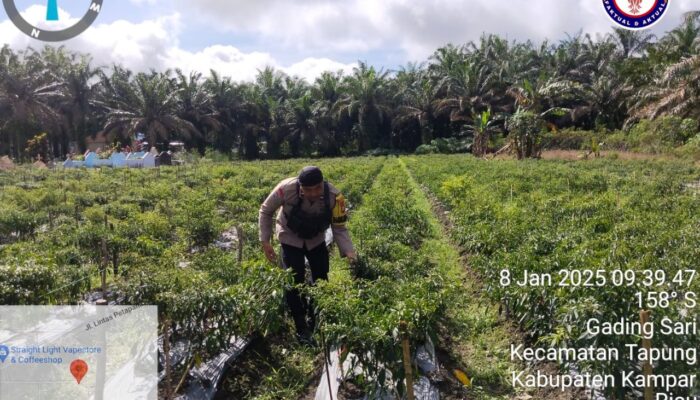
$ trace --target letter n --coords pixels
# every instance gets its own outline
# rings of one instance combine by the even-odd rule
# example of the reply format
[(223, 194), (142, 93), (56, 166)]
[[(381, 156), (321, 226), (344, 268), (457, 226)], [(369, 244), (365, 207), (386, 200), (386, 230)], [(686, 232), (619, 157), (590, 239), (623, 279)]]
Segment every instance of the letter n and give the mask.
[(40, 30), (34, 28), (33, 30), (32, 28), (31, 36), (35, 38), (38, 38), (41, 32)]

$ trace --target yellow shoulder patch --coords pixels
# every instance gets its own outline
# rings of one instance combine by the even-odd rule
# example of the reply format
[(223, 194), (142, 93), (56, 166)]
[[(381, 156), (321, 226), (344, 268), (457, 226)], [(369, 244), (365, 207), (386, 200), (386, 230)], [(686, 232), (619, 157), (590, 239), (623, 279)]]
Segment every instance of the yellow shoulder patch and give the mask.
[(335, 198), (335, 205), (332, 211), (332, 221), (333, 225), (344, 225), (347, 220), (347, 213), (345, 201), (344, 196), (340, 193), (338, 193)]
[(458, 369), (452, 370), (454, 375), (464, 386), (469, 387), (471, 386), (471, 379), (462, 371)]

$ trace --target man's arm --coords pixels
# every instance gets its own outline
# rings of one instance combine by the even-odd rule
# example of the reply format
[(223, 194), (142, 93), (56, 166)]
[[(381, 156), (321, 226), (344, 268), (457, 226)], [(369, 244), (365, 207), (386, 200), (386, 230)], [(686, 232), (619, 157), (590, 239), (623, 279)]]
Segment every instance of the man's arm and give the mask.
[(262, 244), (265, 255), (270, 262), (276, 262), (276, 255), (271, 244), (272, 230), (274, 213), (282, 206), (284, 199), (283, 183), (281, 183), (276, 186), (263, 203), (259, 211), (259, 237)]

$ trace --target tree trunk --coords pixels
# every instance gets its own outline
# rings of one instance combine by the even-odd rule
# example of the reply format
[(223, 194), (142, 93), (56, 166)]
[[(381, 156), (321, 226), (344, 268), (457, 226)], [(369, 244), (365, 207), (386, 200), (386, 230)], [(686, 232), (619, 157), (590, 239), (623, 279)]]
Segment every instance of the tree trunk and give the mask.
[(434, 139), (432, 130), (430, 126), (422, 126), (421, 129), (421, 144), (430, 144), (430, 142)]
[(292, 157), (296, 158), (299, 157), (300, 153), (301, 141), (300, 136), (300, 132), (297, 132), (292, 134), (289, 138), (289, 144), (290, 150)]
[(243, 153), (246, 159), (250, 160), (255, 159), (259, 157), (259, 153), (257, 143), (256, 135), (249, 129), (245, 134), (242, 143)]

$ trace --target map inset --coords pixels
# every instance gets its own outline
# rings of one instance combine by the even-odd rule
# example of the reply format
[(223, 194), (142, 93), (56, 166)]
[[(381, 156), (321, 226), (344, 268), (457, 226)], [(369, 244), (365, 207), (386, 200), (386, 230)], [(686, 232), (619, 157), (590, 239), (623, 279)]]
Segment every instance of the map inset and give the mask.
[(121, 399), (157, 399), (157, 306), (86, 306), (0, 306), (0, 399)]

